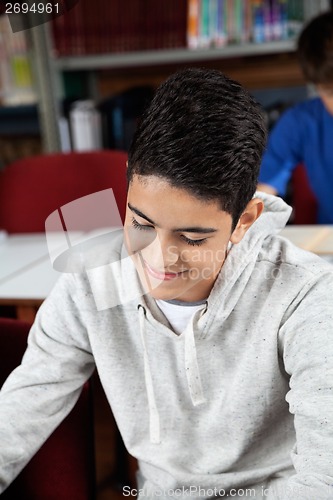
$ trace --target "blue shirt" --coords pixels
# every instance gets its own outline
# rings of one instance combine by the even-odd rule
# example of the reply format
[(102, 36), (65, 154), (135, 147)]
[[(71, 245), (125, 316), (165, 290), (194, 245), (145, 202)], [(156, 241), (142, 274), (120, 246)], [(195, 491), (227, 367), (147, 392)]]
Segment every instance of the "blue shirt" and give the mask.
[(317, 199), (318, 205), (318, 223), (333, 223), (333, 117), (325, 108), (320, 98), (314, 98), (298, 104), (285, 112), (272, 131), (270, 135), (266, 151), (263, 157), (259, 179), (259, 182), (268, 184), (275, 188), (282, 197), (285, 193), (287, 185), (293, 170), (299, 163), (303, 163), (306, 169), (310, 185)]

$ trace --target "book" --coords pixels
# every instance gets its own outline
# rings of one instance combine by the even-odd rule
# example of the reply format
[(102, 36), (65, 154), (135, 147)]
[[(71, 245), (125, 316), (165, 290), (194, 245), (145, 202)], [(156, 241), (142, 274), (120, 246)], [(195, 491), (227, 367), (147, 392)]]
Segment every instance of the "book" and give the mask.
[(187, 47), (191, 49), (215, 47), (222, 47), (227, 44), (252, 42), (259, 43), (296, 37), (303, 25), (304, 20), (331, 6), (329, 0), (169, 0), (165, 1), (147, 0), (128, 0), (125, 5), (122, 0), (80, 0), (76, 5), (62, 15), (55, 18), (52, 22), (56, 51), (58, 56), (78, 56), (88, 54), (115, 53), (130, 51), (159, 50), (164, 48)]
[(252, 41), (255, 43), (263, 43), (265, 40), (264, 16), (264, 0), (252, 0), (252, 18), (253, 22), (252, 35)]
[(199, 33), (200, 11), (200, 0), (188, 0), (187, 26), (187, 46), (191, 49), (197, 49), (199, 45)]
[(251, 40), (252, 28), (252, 13), (251, 2), (248, 0), (243, 0), (242, 5), (242, 14), (243, 18), (242, 29), (242, 35), (241, 40), (242, 42), (247, 43)]
[(226, 0), (217, 0), (216, 15), (217, 16), (216, 21), (216, 30), (214, 40), (214, 45), (217, 47), (223, 47), (227, 42), (227, 36), (226, 25), (227, 27), (226, 18)]
[(243, 29), (243, 24), (244, 20), (243, 13), (243, 0), (234, 0), (234, 12), (233, 19), (234, 23), (233, 30), (233, 38), (235, 43), (241, 43), (242, 39)]
[(31, 61), (29, 55), (29, 49), (26, 31), (22, 31), (13, 33), (8, 16), (0, 16), (0, 78), (1, 88), (0, 93), (2, 104), (7, 105), (29, 104), (37, 101), (36, 90), (35, 92)]
[(198, 45), (202, 48), (207, 48), (211, 45), (210, 24), (209, 20), (210, 10), (210, 0), (200, 0), (199, 9), (199, 40)]

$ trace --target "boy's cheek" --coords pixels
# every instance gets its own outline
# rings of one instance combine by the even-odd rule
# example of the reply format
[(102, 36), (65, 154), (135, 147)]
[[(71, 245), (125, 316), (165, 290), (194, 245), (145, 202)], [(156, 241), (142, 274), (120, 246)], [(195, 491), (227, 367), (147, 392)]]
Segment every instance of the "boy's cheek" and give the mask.
[(183, 251), (182, 254), (183, 260), (187, 260), (188, 262), (192, 262), (193, 264), (197, 263), (203, 266), (213, 266), (217, 265), (220, 266), (224, 263), (227, 253), (227, 245), (223, 246), (225, 247), (214, 249), (196, 249), (189, 251)]
[(138, 229), (127, 226), (125, 226), (124, 231), (125, 239), (125, 243), (127, 250), (129, 254), (133, 254), (142, 251), (148, 247), (153, 243), (157, 236), (155, 231), (138, 230)]

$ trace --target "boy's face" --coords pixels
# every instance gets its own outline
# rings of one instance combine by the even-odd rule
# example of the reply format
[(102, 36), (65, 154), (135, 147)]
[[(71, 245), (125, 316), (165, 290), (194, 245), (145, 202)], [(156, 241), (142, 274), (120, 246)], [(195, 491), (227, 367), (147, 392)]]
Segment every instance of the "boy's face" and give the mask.
[(320, 97), (327, 111), (332, 115), (333, 115), (333, 83), (329, 84), (318, 84), (316, 87), (318, 94)]
[(217, 201), (205, 202), (193, 196), (185, 190), (172, 187), (167, 181), (155, 176), (134, 176), (129, 186), (125, 226), (125, 240), (128, 251), (132, 257), (144, 288), (155, 298), (165, 300), (177, 299), (189, 302), (202, 300), (207, 298), (226, 257), (229, 240), (241, 241), (242, 235), (236, 229), (232, 235), (232, 220), (231, 215), (221, 210)]

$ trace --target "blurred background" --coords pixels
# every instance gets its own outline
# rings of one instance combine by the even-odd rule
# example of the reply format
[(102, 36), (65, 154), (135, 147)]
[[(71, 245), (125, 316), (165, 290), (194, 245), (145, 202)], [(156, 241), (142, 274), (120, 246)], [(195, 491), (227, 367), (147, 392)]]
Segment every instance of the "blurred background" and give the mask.
[(147, 0), (88, 0), (56, 1), (50, 2), (2, 2), (0, 21), (0, 169), (20, 158), (42, 153), (94, 150), (102, 148), (127, 150), (139, 117), (157, 85), (171, 73), (185, 66), (201, 66), (217, 68), (246, 86), (265, 108), (269, 127), (276, 121), (285, 108), (305, 98), (311, 91), (305, 84), (295, 56), (295, 40), (304, 23), (319, 13), (332, 7), (331, 0), (167, 0), (163, 1)]
[[(305, 22), (333, 7), (331, 0), (57, 0), (38, 2), (7, 2), (0, 0), (0, 228), (3, 238), (3, 250), (7, 241), (9, 259), (13, 254), (16, 266), (13, 274), (3, 256), (3, 283), (13, 283), (13, 291), (4, 289), (0, 298), (0, 315), (13, 315), (32, 322), (37, 309), (49, 290), (47, 285), (41, 294), (34, 289), (42, 277), (25, 279), (27, 250), (19, 237), (15, 243), (16, 233), (43, 232), (45, 218), (55, 209), (81, 196), (113, 186), (119, 206), (125, 206), (126, 192), (125, 174), (126, 153), (143, 110), (152, 97), (155, 88), (172, 73), (181, 68), (195, 66), (219, 69), (245, 86), (265, 109), (268, 129), (272, 128), (285, 109), (311, 96), (313, 90), (304, 80), (295, 54), (296, 40)], [(135, 485), (136, 462), (125, 452), (111, 413), (100, 386), (96, 379), (94, 401), (98, 500), (121, 498), (122, 485)], [(12, 278), (18, 275), (21, 265), (24, 283), (31, 282), (24, 302), (20, 293), (23, 288)], [(29, 257), (29, 266), (38, 268), (35, 254)], [(15, 261), (11, 242), (21, 251)], [(5, 231), (15, 236), (5, 240)], [(44, 242), (43, 250), (46, 262), (48, 258)], [(36, 156), (49, 155), (37, 161)]]

